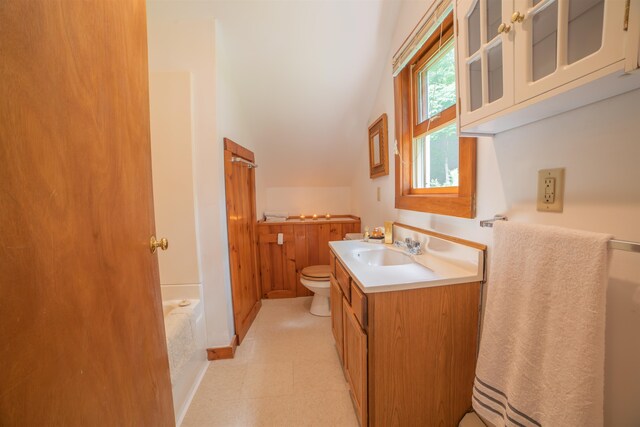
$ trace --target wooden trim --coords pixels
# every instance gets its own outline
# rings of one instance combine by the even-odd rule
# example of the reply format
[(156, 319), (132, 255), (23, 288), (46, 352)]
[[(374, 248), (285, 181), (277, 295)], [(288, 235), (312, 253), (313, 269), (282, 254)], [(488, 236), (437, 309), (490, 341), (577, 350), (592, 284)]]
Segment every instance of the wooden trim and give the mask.
[[(428, 119), (422, 122), (418, 122), (418, 97), (412, 95), (418, 93), (418, 80), (417, 76), (422, 70), (424, 66), (440, 51), (442, 47), (450, 43), (453, 37), (453, 18), (451, 17), (449, 27), (445, 30), (443, 27), (442, 42), (440, 42), (440, 32), (434, 33), (435, 38), (427, 50), (421, 57), (415, 56), (421, 58), (416, 61), (412, 60), (409, 64), (411, 69), (411, 82), (412, 88), (411, 92), (412, 96), (411, 102), (413, 110), (413, 135), (416, 137), (425, 133), (430, 130), (434, 130), (455, 119), (457, 115), (457, 102), (440, 112), (439, 116), (432, 119)], [(449, 21), (448, 17), (445, 21)]]
[(207, 348), (207, 357), (209, 361), (219, 360), (226, 359), (231, 359), (234, 357), (235, 353), (238, 343), (238, 335), (234, 335), (229, 346), (223, 347), (211, 348)]
[(257, 226), (271, 226), (301, 224), (353, 224), (361, 221), (360, 217), (353, 215), (335, 215), (331, 214), (331, 221), (325, 221), (323, 217), (321, 217), (317, 220), (312, 219), (313, 214), (308, 215), (306, 214), (302, 214), (306, 216), (305, 220), (300, 220), (298, 215), (289, 216), (286, 221), (280, 222), (267, 222), (261, 219), (257, 221)]
[(253, 152), (245, 148), (231, 140), (227, 138), (223, 138), (224, 144), (224, 149), (231, 152), (233, 155), (241, 157), (251, 162), (255, 162), (255, 156)]
[[(435, 43), (439, 43), (440, 32), (436, 32), (424, 46), (395, 78), (394, 84), (396, 135), (398, 153), (395, 160), (395, 178), (396, 182), (395, 201), (395, 208), (467, 218), (475, 218), (476, 166), (477, 139), (465, 137), (459, 138), (459, 186), (457, 192), (451, 192), (451, 187), (447, 190), (427, 190), (425, 195), (422, 190), (418, 191), (412, 189), (412, 146), (414, 135), (418, 136), (417, 132), (424, 132), (426, 122), (419, 125), (414, 126), (414, 111), (412, 74), (414, 65), (421, 62), (433, 47)], [(441, 126), (455, 119), (457, 104), (445, 110), (447, 122), (443, 113), (436, 124)], [(447, 34), (453, 24), (453, 16), (448, 16), (443, 22), (443, 36)]]
[[(389, 173), (388, 144), (388, 137), (387, 114), (383, 113), (368, 129), (369, 135), (369, 153), (370, 175), (370, 179), (388, 175)], [(373, 138), (377, 133), (379, 137), (380, 163), (376, 165), (374, 163)]]
[[(415, 138), (419, 137), (428, 133), (433, 133), (443, 127), (451, 124), (456, 119), (457, 115), (456, 109), (458, 104), (454, 104), (439, 113), (441, 114), (432, 119), (428, 119), (418, 124), (413, 124), (413, 134)], [(413, 117), (417, 117), (417, 112), (413, 111), (416, 116)]]
[(476, 249), (486, 251), (487, 247), (486, 245), (471, 241), (443, 234), (429, 230), (423, 229), (416, 227), (400, 223), (394, 222), (393, 225), (399, 227), (414, 231), (435, 237), (445, 240), (471, 247)]
[(410, 194), (424, 195), (425, 194), (458, 194), (459, 187), (436, 187), (432, 188), (410, 188)]

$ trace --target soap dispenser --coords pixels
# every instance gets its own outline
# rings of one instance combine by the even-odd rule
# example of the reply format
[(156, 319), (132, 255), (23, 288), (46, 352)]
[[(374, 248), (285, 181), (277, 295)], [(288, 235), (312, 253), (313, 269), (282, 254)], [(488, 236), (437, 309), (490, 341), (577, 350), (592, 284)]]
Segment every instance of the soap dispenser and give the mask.
[(393, 242), (393, 222), (391, 221), (385, 221), (384, 224), (384, 243), (387, 244), (392, 244)]

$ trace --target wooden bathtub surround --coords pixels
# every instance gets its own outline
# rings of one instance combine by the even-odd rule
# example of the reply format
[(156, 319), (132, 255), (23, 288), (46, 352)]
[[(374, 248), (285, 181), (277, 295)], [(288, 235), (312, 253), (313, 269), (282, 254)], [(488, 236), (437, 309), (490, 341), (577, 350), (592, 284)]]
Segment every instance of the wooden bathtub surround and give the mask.
[(251, 162), (255, 162), (255, 153), (224, 137), (225, 185), (229, 258), (235, 331), (238, 338), (238, 345), (242, 342), (261, 306), (259, 279), (256, 248), (256, 233), (254, 222), (256, 217), (255, 196), (255, 169), (249, 167), (243, 163), (231, 161), (232, 157), (239, 157)]
[(3, 304), (0, 325), (0, 426), (76, 426), (87, 425), (174, 426), (174, 414), (161, 300), (157, 255), (150, 253), (149, 238), (156, 233), (152, 189), (145, 1), (141, 0), (113, 1), (0, 1), (0, 47), (3, 65), (0, 69), (0, 188), (0, 298)]
[[(419, 425), (430, 426), (455, 426), (470, 409), (478, 339), (479, 310), (481, 286), (480, 282), (407, 290), (365, 294), (357, 280), (350, 276), (340, 260), (331, 251), (334, 267), (331, 280), (332, 329), (338, 354), (344, 369), (357, 415), (363, 426)], [(484, 249), (484, 245), (466, 241), (473, 248)], [(447, 236), (443, 236), (460, 243), (465, 241)], [(412, 227), (394, 224), (417, 231), (424, 231)]]
[(207, 348), (207, 357), (209, 361), (219, 360), (226, 359), (231, 359), (234, 357), (235, 353), (238, 343), (238, 335), (234, 335), (231, 342), (229, 346), (212, 348)]
[[(258, 239), (260, 275), (262, 294), (262, 298), (287, 298), (313, 295), (310, 291), (300, 283), (300, 273), (305, 267), (313, 265), (326, 265), (330, 264), (328, 241), (343, 240), (346, 233), (360, 232), (360, 218), (350, 215), (331, 215), (331, 221), (306, 219), (302, 222), (298, 216), (293, 216), (285, 222), (270, 222), (258, 221), (256, 228)], [(283, 233), (283, 244), (278, 246), (277, 241), (278, 233)]]

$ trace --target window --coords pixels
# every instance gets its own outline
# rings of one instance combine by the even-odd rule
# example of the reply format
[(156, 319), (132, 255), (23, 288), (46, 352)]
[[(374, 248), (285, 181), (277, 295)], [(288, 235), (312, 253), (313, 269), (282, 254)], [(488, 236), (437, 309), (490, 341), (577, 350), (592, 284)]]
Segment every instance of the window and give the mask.
[(424, 43), (397, 74), (394, 81), (395, 94), (396, 138), (399, 153), (396, 157), (396, 208), (405, 209), (471, 218), (475, 216), (475, 184), (476, 138), (459, 137), (457, 122), (457, 103), (453, 25), (453, 16), (450, 12), (427, 38)]

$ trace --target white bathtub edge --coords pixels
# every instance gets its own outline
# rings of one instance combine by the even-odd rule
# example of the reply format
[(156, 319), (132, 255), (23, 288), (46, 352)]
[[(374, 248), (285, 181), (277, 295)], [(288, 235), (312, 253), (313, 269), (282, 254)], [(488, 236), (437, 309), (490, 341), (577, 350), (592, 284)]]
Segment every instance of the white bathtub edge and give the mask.
[(180, 427), (189, 408), (192, 401), (207, 370), (209, 362), (205, 360), (202, 363), (200, 370), (197, 375), (196, 378), (186, 396), (180, 409), (174, 408), (176, 412), (176, 427)]

